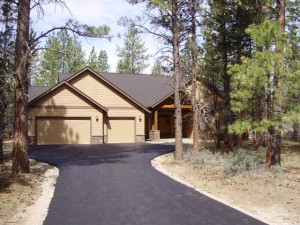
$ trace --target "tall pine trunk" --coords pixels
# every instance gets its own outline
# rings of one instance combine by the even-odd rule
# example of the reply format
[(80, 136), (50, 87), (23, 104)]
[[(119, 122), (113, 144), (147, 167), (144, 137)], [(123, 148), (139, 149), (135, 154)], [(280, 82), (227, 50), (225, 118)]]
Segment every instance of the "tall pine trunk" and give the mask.
[[(272, 101), (272, 108), (273, 114), (272, 116), (274, 120), (279, 121), (281, 120), (281, 118), (283, 103), (280, 97), (284, 95), (281, 89), (282, 76), (282, 72), (284, 68), (284, 41), (283, 39), (276, 42), (277, 61), (275, 66), (274, 85), (277, 90), (274, 94)], [(272, 126), (268, 130), (267, 151), (266, 162), (269, 167), (275, 165), (279, 164), (280, 166), (281, 160), (281, 132), (277, 130)], [(276, 0), (276, 19), (279, 23), (281, 32), (285, 34), (285, 0)]]
[(198, 67), (198, 53), (197, 49), (196, 28), (196, 0), (192, 0), (192, 7), (191, 11), (192, 15), (192, 21), (191, 25), (192, 35), (191, 42), (192, 40), (192, 51), (193, 69), (192, 90), (192, 95), (193, 115), (193, 149), (194, 151), (198, 151), (200, 150), (199, 135), (199, 125), (200, 121), (199, 120), (200, 118), (199, 113), (200, 113), (197, 106), (197, 100), (200, 101), (200, 99), (197, 99), (196, 95), (200, 96), (200, 94), (198, 95), (197, 90), (199, 91), (197, 87), (197, 81), (199, 68)]
[(224, 123), (226, 128), (225, 129), (225, 136), (226, 140), (224, 143), (228, 144), (228, 145), (232, 150), (234, 141), (233, 139), (233, 135), (228, 133), (228, 127), (232, 122), (232, 118), (233, 114), (231, 109), (230, 98), (230, 90), (231, 92), (230, 85), (230, 81), (231, 83), (230, 77), (228, 73), (228, 40), (227, 42), (228, 37), (226, 33), (226, 24), (224, 20), (221, 25), (222, 27), (221, 35), (222, 39), (222, 59), (223, 69), (222, 74), (224, 89), (224, 102), (225, 110)]
[(175, 82), (174, 87), (174, 94), (175, 116), (175, 159), (178, 160), (183, 159), (182, 133), (182, 118), (181, 99), (180, 86), (181, 80), (180, 67), (179, 63), (180, 59), (179, 52), (179, 35), (178, 6), (178, 2), (177, 0), (173, 0), (172, 3), (172, 32), (173, 36), (172, 40), (173, 50), (173, 55), (174, 77)]
[(30, 17), (30, 0), (20, 0), (18, 3), (17, 35), (16, 38), (16, 52), (14, 74), (16, 78), (15, 103), (15, 117), (14, 124), (15, 122), (14, 139), (14, 146), (12, 160), (12, 173), (26, 173), (30, 172), (28, 155), (27, 134), (28, 112), (27, 104), (28, 102), (28, 61), (30, 49), (29, 48), (29, 39)]
[[(3, 147), (4, 130), (4, 107), (1, 107), (0, 110), (1, 110), (0, 113), (0, 163), (2, 162), (4, 158)], [(1, 91), (0, 94), (2, 94)]]
[[(237, 43), (236, 48), (237, 46), (237, 64), (242, 64), (242, 43), (243, 39), (241, 27), (242, 18), (241, 11), (241, 6), (237, 6), (237, 13), (236, 17), (237, 29)], [(243, 146), (243, 141), (242, 134), (237, 134), (236, 139), (237, 144), (241, 147)], [(238, 119), (242, 120), (244, 117), (244, 113), (245, 112), (241, 111), (238, 114)]]
[(292, 137), (294, 141), (300, 141), (300, 123), (294, 123), (293, 126), (293, 132)]

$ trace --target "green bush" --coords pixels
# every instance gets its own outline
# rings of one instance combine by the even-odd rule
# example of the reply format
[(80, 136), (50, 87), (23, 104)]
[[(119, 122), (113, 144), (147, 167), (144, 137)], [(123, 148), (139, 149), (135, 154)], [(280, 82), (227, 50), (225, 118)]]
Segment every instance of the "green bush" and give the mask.
[(242, 149), (238, 149), (232, 153), (228, 155), (228, 156), (223, 162), (223, 174), (226, 175), (236, 175), (241, 174), (246, 171), (252, 171), (250, 172), (256, 171), (262, 168), (265, 168), (265, 165), (264, 158), (260, 155), (254, 152), (252, 152), (248, 150)]

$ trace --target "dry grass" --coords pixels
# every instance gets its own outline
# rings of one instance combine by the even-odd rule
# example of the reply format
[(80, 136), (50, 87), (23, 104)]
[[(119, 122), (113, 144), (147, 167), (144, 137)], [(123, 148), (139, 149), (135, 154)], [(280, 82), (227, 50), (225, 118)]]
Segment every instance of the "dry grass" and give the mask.
[(35, 161), (30, 159), (31, 174), (27, 174), (15, 175), (11, 174), (11, 161), (12, 145), (12, 141), (8, 140), (4, 142), (4, 153), (5, 159), (3, 163), (4, 164), (0, 164), (0, 224), (22, 224), (23, 217), (26, 213), (26, 208), (35, 203), (38, 197), (41, 195), (42, 191), (41, 185), (44, 179), (44, 173), (51, 167), (47, 164)]

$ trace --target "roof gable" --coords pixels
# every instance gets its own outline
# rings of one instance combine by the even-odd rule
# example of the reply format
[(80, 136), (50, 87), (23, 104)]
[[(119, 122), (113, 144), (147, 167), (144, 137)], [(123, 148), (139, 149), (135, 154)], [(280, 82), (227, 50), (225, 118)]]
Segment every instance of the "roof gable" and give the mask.
[(72, 75), (64, 81), (67, 82), (69, 82), (82, 74), (87, 71), (89, 72), (98, 78), (103, 82), (115, 90), (120, 94), (126, 98), (127, 99), (128, 99), (136, 105), (137, 105), (144, 110), (148, 112), (150, 112), (146, 107), (134, 98), (127, 93), (125, 92), (113, 83), (111, 82), (103, 76), (102, 75), (97, 73), (93, 70), (88, 67), (86, 67), (86, 68), (77, 73)]
[(143, 106), (145, 108), (151, 108), (166, 98), (174, 93), (174, 82), (173, 77), (169, 76), (150, 75), (140, 74), (130, 74), (108, 73), (103, 73), (105, 72), (97, 73), (89, 68), (87, 68), (75, 74), (60, 74), (59, 79), (60, 81), (65, 80), (69, 81), (74, 78), (87, 69), (107, 83), (112, 87), (113, 87), (121, 93)]
[(74, 92), (86, 101), (91, 105), (96, 106), (96, 107), (101, 109), (106, 112), (108, 111), (108, 109), (101, 105), (97, 102), (92, 99), (88, 96), (83, 93), (79, 90), (71, 85), (65, 81), (64, 81), (59, 84), (49, 89), (45, 92), (39, 96), (29, 102), (29, 106), (32, 105), (37, 102), (41, 100), (47, 96), (60, 88), (64, 86), (69, 89), (73, 92)]

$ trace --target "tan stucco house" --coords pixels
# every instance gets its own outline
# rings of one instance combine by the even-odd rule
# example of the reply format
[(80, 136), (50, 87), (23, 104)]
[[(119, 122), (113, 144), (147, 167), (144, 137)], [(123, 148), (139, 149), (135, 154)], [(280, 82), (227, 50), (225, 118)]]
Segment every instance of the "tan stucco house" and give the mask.
[[(147, 139), (154, 139), (168, 137), (174, 137), (174, 128), (173, 81), (172, 77), (134, 74), (98, 73), (88, 67), (74, 74), (60, 74), (58, 84), (52, 87), (38, 86), (31, 86), (29, 89), (29, 110), (28, 137), (31, 144), (86, 144), (109, 143), (124, 143), (143, 142)], [(187, 104), (183, 106), (183, 133), (184, 137), (191, 137), (191, 120), (189, 116), (191, 112), (191, 106)]]

